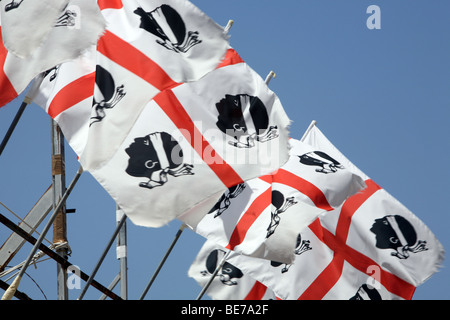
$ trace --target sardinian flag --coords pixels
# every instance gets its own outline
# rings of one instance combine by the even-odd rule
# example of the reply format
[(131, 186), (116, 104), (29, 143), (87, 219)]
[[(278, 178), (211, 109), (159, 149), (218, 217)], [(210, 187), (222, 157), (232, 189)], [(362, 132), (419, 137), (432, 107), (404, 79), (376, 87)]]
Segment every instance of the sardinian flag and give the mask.
[[(113, 156), (102, 165), (89, 170), (93, 175), (109, 192), (128, 217), (138, 225), (151, 226), (160, 226), (184, 214), (191, 208), (212, 198), (216, 200), (227, 189), (251, 179), (273, 172), (288, 160), (288, 127), (290, 122), (277, 96), (268, 88), (262, 79), (245, 62), (220, 67), (207, 74), (198, 81), (186, 83), (160, 92), (145, 106), (128, 134)], [(264, 120), (260, 122), (253, 119), (251, 109), (256, 106)], [(103, 144), (97, 144), (98, 149), (104, 148)], [(252, 122), (252, 127), (246, 125)]]
[(295, 258), (294, 252), (298, 235), (305, 228), (321, 214), (338, 207), (348, 198), (363, 189), (365, 185), (362, 179), (336, 160), (333, 153), (325, 152), (298, 140), (290, 139), (290, 156), (288, 161), (273, 174), (262, 176), (229, 188), (211, 208), (206, 216), (199, 221), (188, 214), (180, 218), (196, 232), (224, 247), (242, 254), (287, 263), (291, 263)]
[[(59, 12), (58, 18), (40, 44), (25, 58), (21, 58), (10, 52), (0, 43), (0, 106), (7, 104), (25, 90), (31, 81), (40, 74), (57, 67), (61, 63), (75, 59), (84, 53), (90, 46), (95, 45), (105, 27), (105, 22), (96, 3), (89, 0), (70, 0), (68, 5)], [(22, 19), (20, 15), (15, 15), (23, 8), (40, 8), (42, 1), (14, 1), (8, 0), (1, 2), (2, 10), (10, 9), (2, 14), (1, 26), (2, 34), (6, 37), (11, 36), (10, 40), (14, 38), (10, 30), (22, 30), (22, 27), (28, 30), (28, 26), (23, 26), (29, 23), (29, 19)], [(38, 35), (41, 28), (37, 25), (33, 30)], [(14, 19), (10, 19), (9, 14), (14, 14)], [(44, 3), (48, 6), (49, 0)], [(35, 35), (31, 32), (28, 36)], [(43, 25), (43, 29), (48, 28)], [(4, 32), (6, 28), (9, 32)], [(2, 41), (7, 40), (3, 37)]]
[[(323, 299), (375, 300), (388, 299), (411, 299), (416, 288), (434, 274), (439, 268), (443, 260), (444, 250), (441, 244), (423, 222), (383, 189), (340, 154), (336, 159), (365, 179), (367, 186), (364, 190), (348, 199), (340, 208), (320, 216), (306, 229), (301, 232), (302, 241), (307, 241), (309, 250), (296, 256), (294, 263), (290, 265), (283, 265), (273, 262), (253, 259), (232, 253), (229, 260), (244, 273), (272, 289), (282, 299), (318, 300)], [(315, 126), (307, 135), (305, 141), (322, 150), (337, 150)]]
[(203, 288), (208, 284), (213, 274), (218, 268), (218, 272), (206, 290), (206, 294), (214, 300), (272, 300), (277, 299), (274, 292), (258, 281), (243, 272), (233, 264), (233, 258), (228, 259), (221, 265), (222, 261), (229, 250), (218, 245), (213, 241), (207, 240), (200, 250), (188, 271), (188, 276), (192, 278)]

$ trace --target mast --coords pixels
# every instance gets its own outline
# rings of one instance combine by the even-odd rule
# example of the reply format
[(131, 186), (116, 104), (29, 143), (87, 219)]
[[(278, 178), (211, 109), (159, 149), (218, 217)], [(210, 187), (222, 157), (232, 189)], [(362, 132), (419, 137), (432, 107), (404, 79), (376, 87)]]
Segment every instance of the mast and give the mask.
[[(128, 291), (127, 268), (128, 270), (127, 263), (127, 243), (126, 224), (126, 220), (119, 230), (117, 237), (117, 243), (116, 252), (117, 258), (120, 262), (120, 295), (122, 299), (127, 300), (128, 298)], [(124, 215), (124, 213), (119, 206), (116, 206), (116, 211), (117, 225), (119, 225)]]
[[(60, 128), (52, 118), (51, 122), (52, 154), (52, 172), (53, 194), (53, 208), (55, 208), (66, 190), (65, 171), (64, 137)], [(68, 259), (67, 233), (66, 212), (66, 205), (63, 203), (53, 223), (53, 244), (56, 248), (55, 252), (65, 259)], [(59, 262), (57, 265), (57, 294), (58, 300), (68, 300), (67, 275), (67, 270)]]

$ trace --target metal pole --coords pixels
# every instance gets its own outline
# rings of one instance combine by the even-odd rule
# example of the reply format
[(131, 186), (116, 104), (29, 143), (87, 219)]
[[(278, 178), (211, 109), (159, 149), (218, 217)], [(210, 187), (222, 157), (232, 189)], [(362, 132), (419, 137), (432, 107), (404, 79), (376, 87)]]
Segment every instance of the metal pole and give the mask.
[(228, 251), (221, 261), (220, 265), (217, 266), (214, 272), (211, 276), (208, 282), (203, 288), (196, 300), (201, 300), (201, 299), (208, 289), (214, 279), (219, 271), (223, 266), (231, 252), (232, 251)]
[(229, 20), (225, 28), (224, 27), (224, 31), (227, 35), (229, 32), (229, 31), (233, 25), (234, 23), (234, 21), (233, 20)]
[[(38, 241), (26, 231), (0, 213), (0, 223), (1, 223), (33, 245)], [(42, 244), (39, 247), (40, 250), (54, 260), (59, 263), (65, 266), (66, 269), (74, 265), (69, 262), (68, 260), (64, 260), (61, 256), (56, 253), (49, 248)], [(100, 291), (114, 300), (121, 300), (121, 298), (99, 283), (94, 280), (91, 285)], [(85, 281), (90, 277), (80, 269), (80, 278)]]
[[(16, 291), (14, 295), (17, 298), (21, 300), (31, 300), (27, 295), (19, 291)], [(7, 283), (1, 280), (0, 281), (0, 288), (5, 290), (10, 286)]]
[(166, 260), (170, 254), (174, 246), (178, 240), (186, 226), (186, 225), (183, 224), (177, 232), (174, 239), (171, 244), (165, 255), (159, 265), (151, 279), (147, 285), (145, 289), (140, 298), (140, 300), (143, 300), (148, 291), (159, 273)]
[(126, 215), (123, 215), (115, 230), (104, 251), (88, 280), (79, 297), (77, 300), (81, 300), (84, 296), (90, 284), (95, 276), (103, 261), (106, 256), (116, 237), (119, 231), (125, 222), (126, 220)]
[(269, 85), (270, 81), (274, 78), (276, 77), (276, 75), (274, 71), (270, 71), (265, 80), (265, 84), (268, 85)]
[[(120, 274), (121, 273), (117, 274), (115, 278), (113, 280), (108, 287), (108, 290), (113, 290), (119, 281), (120, 279)], [(101, 300), (105, 300), (106, 298), (106, 294), (104, 294), (98, 299)]]
[[(116, 252), (117, 258), (120, 262), (120, 275), (121, 297), (122, 299), (127, 300), (128, 298), (128, 290), (127, 271), (128, 267), (127, 266), (127, 242), (126, 225), (126, 221), (125, 221), (119, 231), (117, 238), (117, 245)], [(117, 219), (117, 223), (119, 224), (121, 220), (125, 213), (117, 205), (116, 213)]]
[[(52, 153), (52, 172), (53, 194), (53, 206), (55, 207), (65, 191), (65, 161), (64, 138), (60, 128), (52, 118), (51, 123)], [(56, 217), (53, 226), (53, 244), (55, 245), (67, 243), (66, 207), (64, 202)], [(58, 300), (68, 300), (67, 275), (67, 270), (59, 264), (57, 264), (57, 292)], [(68, 257), (68, 246), (61, 246), (55, 251), (65, 259)]]
[(310, 124), (309, 126), (302, 137), (300, 141), (304, 141), (306, 137), (308, 134), (317, 123), (314, 119)]
[(11, 136), (25, 109), (29, 103), (24, 101), (21, 105), (18, 111), (9, 128), (5, 136), (2, 141), (1, 145), (0, 146), (0, 155), (1, 155), (7, 144)]
[(29, 254), (24, 265), (19, 274), (15, 279), (8, 289), (3, 295), (2, 300), (10, 300), (19, 286), (22, 277), (29, 265), (33, 257), (38, 249), (44, 238), (54, 221), (61, 208), (70, 194), (83, 171), (81, 165), (78, 171), (73, 180), (64, 194), (61, 200), (41, 233), (32, 250)]
[(17, 113), (0, 145), (0, 155), (1, 155), (6, 146), (24, 111), (28, 104), (30, 104), (32, 100), (35, 96), (44, 78), (44, 74), (40, 74), (33, 82)]

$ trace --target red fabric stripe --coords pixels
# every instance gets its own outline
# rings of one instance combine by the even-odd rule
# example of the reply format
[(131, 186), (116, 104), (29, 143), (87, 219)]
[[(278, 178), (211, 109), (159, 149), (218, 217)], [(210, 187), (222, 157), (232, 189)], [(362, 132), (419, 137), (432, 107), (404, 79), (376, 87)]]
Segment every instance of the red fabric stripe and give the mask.
[(57, 116), (62, 112), (66, 110), (89, 97), (93, 96), (95, 84), (95, 72), (84, 76), (70, 83), (61, 89), (56, 95), (53, 99), (48, 109), (48, 113), (53, 119)]
[(283, 169), (279, 169), (273, 177), (273, 182), (280, 183), (291, 187), (306, 195), (312, 200), (316, 207), (329, 211), (334, 210), (329, 204), (325, 196), (321, 190), (314, 185), (308, 181), (290, 172)]
[(6, 48), (4, 47), (2, 38), (1, 33), (1, 26), (0, 28), (0, 93), (1, 91), (0, 100), (0, 107), (5, 105), (18, 96), (18, 94), (7, 76), (4, 71), (4, 66), (5, 62), (8, 52)]
[(344, 263), (343, 257), (339, 255), (335, 255), (335, 256), (330, 263), (321, 273), (314, 281), (312, 285), (309, 286), (299, 298), (298, 300), (319, 300), (323, 298), (326, 294), (337, 282), (341, 276)]
[(365, 181), (367, 187), (361, 192), (354, 195), (347, 200), (342, 207), (336, 229), (336, 236), (342, 243), (346, 242), (351, 222), (352, 217), (362, 204), (366, 201), (377, 191), (382, 188), (370, 179)]
[(244, 61), (234, 49), (228, 49), (226, 54), (224, 58), (217, 68), (226, 67), (224, 66), (232, 65), (240, 63), (243, 63)]
[(270, 184), (272, 184), (273, 180), (273, 175), (267, 175), (259, 177), (259, 179), (266, 182)]
[(104, 35), (99, 39), (97, 49), (101, 53), (110, 59), (149, 83), (161, 91), (179, 85), (179, 83), (173, 81), (161, 67), (147, 56), (129, 43), (123, 40), (109, 31), (106, 31)]
[(272, 190), (273, 189), (269, 188), (254, 200), (248, 209), (243, 215), (236, 226), (230, 238), (229, 243), (226, 247), (228, 249), (233, 250), (235, 246), (236, 246), (242, 243), (248, 230), (265, 209), (271, 204), (272, 198)]
[(98, 5), (100, 9), (100, 10), (107, 9), (120, 9), (124, 6), (123, 5), (121, 0), (98, 0)]
[(254, 285), (248, 294), (244, 299), (245, 300), (261, 300), (265, 294), (267, 290), (267, 287), (258, 281), (256, 281)]
[[(323, 298), (330, 289), (334, 286), (341, 276), (344, 263), (344, 257), (335, 252), (332, 260), (329, 264), (303, 293), (298, 299), (301, 300), (319, 300)], [(319, 219), (316, 219), (309, 227), (322, 242), (329, 246), (331, 250), (336, 249), (329, 243), (333, 243), (334, 237), (330, 232), (322, 227)]]
[(309, 227), (321, 241), (325, 243), (330, 249), (334, 251), (334, 257), (330, 263), (299, 298), (300, 300), (322, 299), (341, 277), (344, 263), (345, 260), (361, 272), (367, 273), (368, 266), (378, 266), (381, 274), (379, 281), (388, 291), (405, 299), (411, 299), (415, 290), (414, 286), (394, 275), (382, 269), (374, 261), (346, 245), (347, 238), (352, 216), (361, 205), (377, 191), (381, 189), (378, 185), (371, 180), (366, 180), (367, 188), (362, 192), (353, 196), (346, 201), (341, 211), (336, 230), (336, 236), (322, 226), (317, 218)]
[[(228, 188), (243, 182), (241, 178), (230, 165), (225, 162), (214, 150), (210, 144), (204, 139), (200, 131), (196, 127), (188, 114), (177, 98), (171, 90), (165, 90), (155, 96), (154, 100), (167, 115), (175, 125), (183, 134), (187, 140), (199, 155), (209, 166), (218, 177), (224, 184)], [(202, 141), (201, 144), (197, 143), (193, 137), (202, 137)], [(205, 159), (205, 150), (207, 150), (208, 159)], [(214, 162), (209, 158), (210, 154)]]

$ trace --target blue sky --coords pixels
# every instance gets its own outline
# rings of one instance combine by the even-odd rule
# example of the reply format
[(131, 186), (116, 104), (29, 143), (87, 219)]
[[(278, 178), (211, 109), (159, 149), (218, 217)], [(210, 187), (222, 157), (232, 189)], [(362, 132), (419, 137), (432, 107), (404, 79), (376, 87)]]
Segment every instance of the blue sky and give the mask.
[[(205, 0), (192, 0), (195, 4), (219, 24), (226, 25), (229, 19), (234, 20), (230, 43), (250, 66), (264, 78), (272, 69), (277, 75), (269, 85), (279, 97), (292, 122), (291, 137), (300, 138), (312, 120), (316, 120), (319, 128), (351, 161), (407, 207), (427, 225), (446, 248), (450, 246), (450, 216), (445, 202), (449, 193), (450, 170), (447, 164), (450, 154), (450, 50), (448, 17), (450, 2), (443, 0), (425, 1), (377, 0), (315, 1), (231, 0), (224, 2)], [(50, 119), (38, 106), (32, 104), (26, 110), (6, 149), (0, 157), (0, 202), (19, 215), (23, 217), (51, 184)], [(72, 254), (69, 260), (87, 273), (91, 271), (115, 228), (115, 203), (89, 173), (84, 173), (66, 204), (77, 211), (68, 216), (68, 236)], [(167, 226), (152, 230), (127, 223), (129, 299), (138, 299), (171, 242), (180, 225), (177, 220)], [(147, 295), (146, 299), (195, 299), (201, 289), (194, 280), (187, 277), (187, 271), (204, 241), (202, 237), (185, 229), (163, 269)], [(25, 277), (19, 289), (36, 299), (56, 299), (56, 266), (51, 260), (29, 268), (27, 273), (35, 280)], [(417, 289), (413, 299), (449, 299), (450, 273), (446, 259), (443, 268)], [(107, 286), (120, 270), (113, 247), (95, 279)], [(0, 138), (4, 135), (22, 100), (23, 95), (0, 110)], [(366, 22), (370, 15), (365, 12), (370, 5), (378, 5), (381, 11), (381, 29), (368, 30)], [(78, 168), (75, 154), (66, 146), (67, 184)], [(25, 259), (31, 247), (26, 245), (12, 263), (19, 263)], [(102, 294), (90, 287), (84, 299), (97, 299)], [(9, 231), (0, 226), (0, 244), (9, 236)], [(76, 299), (82, 290), (72, 289), (69, 294), (71, 299)], [(0, 212), (15, 221), (13, 216), (0, 204)]]

